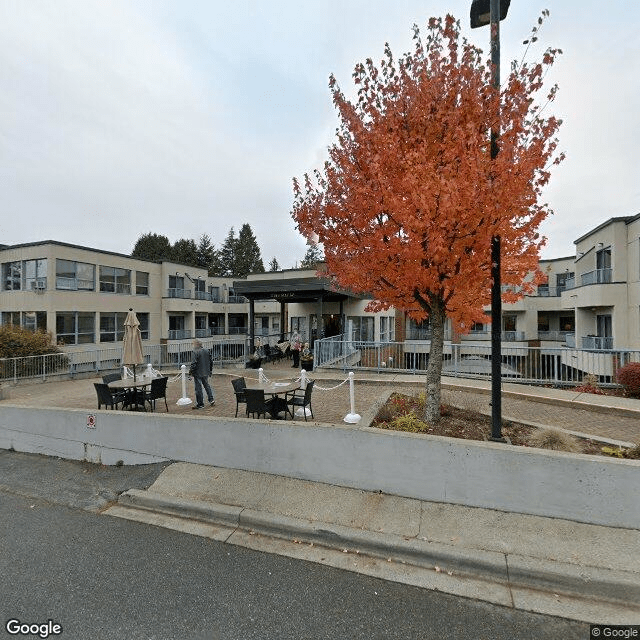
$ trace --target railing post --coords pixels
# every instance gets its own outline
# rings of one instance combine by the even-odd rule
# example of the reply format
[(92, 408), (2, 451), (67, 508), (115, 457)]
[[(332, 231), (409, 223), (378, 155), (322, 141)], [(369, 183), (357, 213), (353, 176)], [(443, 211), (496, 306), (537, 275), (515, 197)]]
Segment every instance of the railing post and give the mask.
[(351, 424), (357, 423), (361, 420), (361, 416), (355, 412), (355, 404), (354, 381), (354, 372), (349, 372), (349, 379), (350, 401), (350, 413), (345, 416), (344, 422)]

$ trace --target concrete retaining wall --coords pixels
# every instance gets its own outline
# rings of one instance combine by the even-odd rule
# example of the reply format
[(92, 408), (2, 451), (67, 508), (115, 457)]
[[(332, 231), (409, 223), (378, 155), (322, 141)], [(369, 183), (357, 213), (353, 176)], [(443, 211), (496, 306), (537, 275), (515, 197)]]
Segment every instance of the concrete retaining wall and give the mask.
[(129, 465), (168, 459), (262, 472), (433, 501), (570, 519), (594, 524), (640, 528), (640, 462), (544, 451), (498, 444), (385, 431), (367, 427), (324, 425), (239, 419), (218, 419), (109, 411), (87, 411), (51, 408), (26, 408), (3, 404), (0, 408), (0, 448), (113, 464), (120, 460)]

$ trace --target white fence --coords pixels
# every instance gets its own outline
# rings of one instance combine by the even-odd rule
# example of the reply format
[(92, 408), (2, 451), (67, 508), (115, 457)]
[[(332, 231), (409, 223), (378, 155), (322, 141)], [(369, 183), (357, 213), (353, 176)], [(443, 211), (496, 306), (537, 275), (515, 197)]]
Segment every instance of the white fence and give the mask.
[[(626, 350), (590, 350), (565, 347), (552, 348), (502, 343), (502, 380), (530, 384), (550, 384), (556, 386), (581, 384), (587, 375), (596, 376), (599, 385), (615, 385), (616, 371), (630, 362), (640, 362), (640, 351)], [(314, 346), (314, 366), (347, 370), (360, 369), (418, 374), (425, 372), (429, 359), (430, 341), (412, 340), (380, 343), (344, 340), (342, 336), (317, 340)], [(491, 375), (491, 345), (467, 342), (456, 343), (445, 342), (443, 353), (443, 376), (490, 379)]]
[[(99, 349), (75, 352), (71, 351), (45, 355), (0, 359), (0, 381), (16, 381), (24, 379), (44, 379), (74, 375), (79, 373), (98, 372), (118, 369), (121, 365), (122, 345)], [(178, 367), (191, 362), (193, 353), (193, 340), (184, 340), (165, 344), (143, 345), (145, 363), (150, 363), (155, 368)], [(215, 366), (245, 361), (248, 350), (246, 336), (220, 336), (201, 340), (203, 346), (210, 351)]]

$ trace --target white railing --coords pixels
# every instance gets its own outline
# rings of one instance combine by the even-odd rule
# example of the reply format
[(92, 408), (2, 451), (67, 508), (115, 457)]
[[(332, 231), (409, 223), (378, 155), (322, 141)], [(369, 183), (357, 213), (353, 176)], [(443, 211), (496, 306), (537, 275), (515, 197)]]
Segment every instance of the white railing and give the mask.
[[(626, 350), (590, 350), (565, 347), (530, 347), (526, 344), (512, 346), (502, 344), (502, 380), (530, 384), (551, 384), (555, 386), (574, 386), (582, 383), (586, 375), (595, 375), (601, 385), (614, 385), (616, 371), (629, 362), (640, 362), (640, 351)], [(358, 369), (416, 374), (424, 374), (429, 360), (430, 342), (422, 341), (381, 343), (343, 340), (341, 336), (316, 340), (314, 347), (314, 366), (340, 369), (345, 371)], [(458, 343), (445, 342), (443, 356), (443, 376), (491, 379), (491, 345), (463, 341)]]
[[(122, 345), (86, 351), (66, 352), (36, 356), (0, 359), (0, 381), (13, 382), (30, 379), (45, 379), (73, 376), (77, 374), (117, 370), (121, 367)], [(150, 363), (155, 368), (179, 367), (183, 364), (189, 364), (193, 357), (191, 340), (183, 343), (143, 345), (145, 364)], [(244, 362), (247, 357), (247, 336), (226, 336), (203, 339), (203, 347), (209, 349), (215, 366)]]

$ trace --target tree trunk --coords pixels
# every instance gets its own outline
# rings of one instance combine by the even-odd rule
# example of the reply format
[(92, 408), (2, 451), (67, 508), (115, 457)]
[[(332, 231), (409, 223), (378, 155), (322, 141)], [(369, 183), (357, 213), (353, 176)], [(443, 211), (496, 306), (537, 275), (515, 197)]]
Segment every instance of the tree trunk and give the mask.
[(425, 422), (430, 423), (437, 422), (440, 418), (441, 390), (441, 380), (444, 334), (445, 317), (444, 306), (439, 299), (431, 304), (430, 311), (431, 342), (428, 365), (426, 375), (426, 391)]

